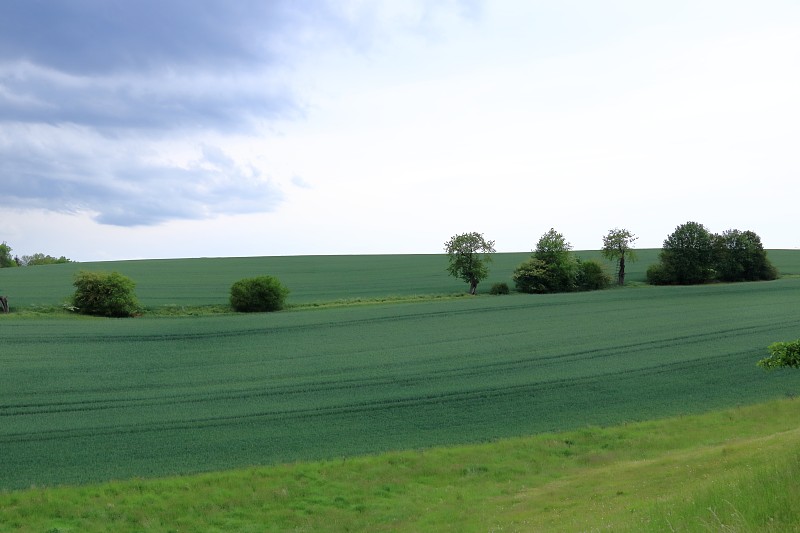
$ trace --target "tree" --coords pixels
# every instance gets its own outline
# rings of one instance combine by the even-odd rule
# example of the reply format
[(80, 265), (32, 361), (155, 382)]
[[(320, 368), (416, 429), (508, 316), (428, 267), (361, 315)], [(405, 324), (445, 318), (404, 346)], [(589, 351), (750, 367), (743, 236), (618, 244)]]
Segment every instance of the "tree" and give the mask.
[(552, 228), (539, 239), (531, 258), (520, 265), (516, 268), (512, 277), (519, 291), (529, 293), (569, 292), (578, 289), (579, 264), (570, 251), (572, 247), (562, 234)]
[(265, 312), (278, 311), (284, 307), (285, 300), (289, 293), (289, 289), (283, 286), (279, 280), (272, 276), (261, 276), (252, 278), (245, 278), (234, 283), (230, 290), (230, 302), (233, 309), (242, 312)]
[(11, 253), (12, 249), (4, 240), (0, 246), (0, 268), (12, 267), (17, 266), (17, 262), (12, 258)]
[(607, 235), (603, 237), (603, 247), (601, 251), (602, 255), (607, 259), (613, 261), (618, 261), (617, 278), (619, 286), (624, 285), (625, 273), (625, 266), (626, 258), (633, 263), (637, 258), (635, 252), (632, 248), (633, 242), (639, 238), (626, 229), (613, 228)]
[(491, 254), (495, 252), (494, 241), (486, 240), (481, 233), (472, 232), (453, 236), (444, 245), (448, 258), (449, 264), (447, 270), (451, 275), (468, 283), (470, 287), (469, 291), (472, 295), (476, 294), (477, 284), (488, 276), (488, 264), (492, 259)]
[(32, 255), (23, 255), (20, 262), (23, 266), (30, 266), (54, 264), (59, 264), (72, 262), (69, 259), (63, 256), (56, 258), (52, 256), (41, 253), (36, 253)]
[(695, 222), (688, 222), (677, 227), (675, 231), (665, 239), (660, 256), (660, 263), (648, 268), (647, 276), (650, 283), (661, 284), (673, 283), (682, 284), (696, 284), (706, 282), (714, 278), (713, 259), (713, 245), (712, 236), (703, 225)]
[(777, 271), (768, 259), (759, 236), (751, 231), (741, 231), (734, 229), (727, 230), (720, 235), (713, 235), (713, 246), (714, 266), (719, 280), (732, 282), (745, 281), (771, 280), (777, 278)]
[(547, 263), (558, 263), (563, 262), (569, 259), (569, 253), (572, 247), (562, 234), (552, 228), (541, 236), (534, 251), (534, 257)]
[(91, 272), (81, 271), (76, 274), (73, 285), (77, 288), (72, 298), (72, 304), (79, 313), (107, 317), (129, 317), (135, 315), (139, 310), (139, 304), (134, 293), (135, 283), (129, 278), (117, 272)]
[(577, 263), (571, 253), (572, 246), (562, 234), (552, 228), (542, 235), (537, 243), (533, 257), (545, 264), (547, 292), (568, 292), (576, 289), (575, 285), (577, 270)]
[(776, 342), (767, 347), (771, 356), (758, 361), (757, 365), (767, 370), (785, 367), (800, 368), (800, 339), (792, 342)]

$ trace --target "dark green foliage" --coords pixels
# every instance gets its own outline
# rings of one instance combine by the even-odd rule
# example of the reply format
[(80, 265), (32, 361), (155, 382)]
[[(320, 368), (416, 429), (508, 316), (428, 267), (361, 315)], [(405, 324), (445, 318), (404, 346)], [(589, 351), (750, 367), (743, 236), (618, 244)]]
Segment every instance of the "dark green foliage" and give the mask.
[(648, 283), (655, 285), (666, 285), (674, 283), (675, 276), (662, 262), (650, 264), (646, 271), (646, 279)]
[(659, 264), (650, 266), (647, 272), (647, 281), (652, 284), (698, 284), (713, 280), (732, 282), (739, 281), (775, 280), (778, 275), (777, 270), (770, 262), (757, 234), (751, 231), (728, 230), (720, 234), (710, 234), (702, 224), (689, 222), (681, 226), (664, 241), (664, 246), (659, 257)]
[(665, 268), (665, 272), (672, 277), (671, 282), (678, 284), (697, 284), (706, 282), (714, 278), (712, 247), (712, 236), (702, 224), (694, 222), (689, 222), (677, 227), (675, 231), (665, 239), (660, 259)]
[(475, 295), (478, 283), (488, 276), (488, 265), (492, 259), (491, 254), (495, 253), (494, 241), (485, 240), (482, 234), (475, 232), (455, 235), (444, 245), (449, 264), (447, 270), (451, 275), (468, 283), (470, 287), (469, 293)]
[(770, 357), (758, 361), (757, 365), (767, 370), (785, 367), (800, 368), (800, 339), (790, 342), (777, 342), (769, 345), (768, 349), (770, 353)]
[(751, 231), (740, 231), (735, 229), (726, 231), (719, 235), (713, 235), (714, 266), (719, 280), (732, 282), (745, 281), (771, 280), (777, 278), (777, 271), (769, 260), (758, 235)]
[(134, 293), (135, 283), (129, 278), (117, 272), (92, 272), (80, 271), (75, 276), (73, 284), (77, 288), (72, 298), (72, 305), (80, 314), (109, 317), (129, 317), (135, 315), (139, 310), (138, 301)]
[(239, 280), (232, 285), (230, 291), (230, 304), (233, 309), (240, 312), (268, 312), (281, 310), (290, 291), (276, 278), (272, 276), (260, 276)]
[(605, 289), (611, 283), (611, 279), (605, 270), (602, 264), (594, 260), (583, 261), (577, 258), (577, 273), (576, 282), (577, 290), (582, 291), (587, 291)]
[(504, 282), (500, 282), (493, 284), (490, 290), (490, 294), (495, 295), (505, 295), (510, 293), (510, 290), (508, 284)]
[(660, 266), (648, 268), (648, 282), (652, 284), (699, 284), (709, 281), (714, 278), (713, 262), (713, 249), (712, 236), (703, 225), (695, 222), (688, 222), (680, 226), (664, 240), (662, 251), (659, 256)]

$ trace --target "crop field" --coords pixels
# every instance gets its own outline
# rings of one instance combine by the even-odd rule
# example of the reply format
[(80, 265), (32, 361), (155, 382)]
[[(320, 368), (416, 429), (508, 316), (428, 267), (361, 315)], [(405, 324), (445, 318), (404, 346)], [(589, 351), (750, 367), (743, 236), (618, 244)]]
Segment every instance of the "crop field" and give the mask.
[[(772, 342), (800, 337), (800, 278), (792, 276), (771, 282), (680, 287), (642, 286), (576, 294), (490, 296), (293, 310), (269, 314), (124, 319), (0, 317), (0, 450), (0, 489), (211, 471), (250, 465), (343, 457), (384, 451), (493, 440), (497, 438), (655, 418), (745, 404), (800, 393), (800, 373), (789, 371), (766, 373), (754, 365)], [(147, 305), (224, 303), (230, 282), (246, 275), (275, 273), (292, 289), (295, 300), (308, 302), (398, 294), (436, 294), (462, 291), (464, 286), (440, 273), (441, 256), (406, 256), (418, 278), (401, 269), (389, 270), (388, 256), (365, 257), (362, 264), (357, 257), (148, 261), (107, 265), (138, 280), (137, 292)], [(0, 270), (3, 291), (19, 286), (17, 305), (53, 304), (54, 286), (69, 292), (70, 271), (87, 264)], [(512, 268), (529, 254), (508, 254), (494, 263), (495, 271), (505, 259)], [(787, 252), (783, 262), (773, 259), (784, 274), (799, 252)], [(286, 271), (262, 270), (269, 259), (285, 264)]]
[[(449, 276), (446, 271), (446, 258), (442, 255), (364, 255), (359, 256), (303, 256), (179, 259), (60, 264), (25, 268), (0, 269), (0, 294), (8, 295), (11, 308), (22, 310), (33, 307), (59, 305), (67, 301), (74, 290), (72, 283), (74, 274), (79, 270), (102, 271), (118, 271), (136, 281), (136, 294), (146, 308), (214, 305), (227, 305), (230, 287), (237, 279), (267, 274), (276, 276), (290, 289), (289, 304), (309, 304), (321, 302), (466, 293), (465, 284)], [(526, 253), (495, 253), (489, 278), (479, 286), (479, 293), (487, 293), (492, 283), (505, 282), (513, 288), (512, 271), (532, 254)], [(783, 275), (800, 276), (800, 250), (769, 250), (769, 257)], [(644, 282), (647, 267), (658, 259), (658, 249), (637, 250), (639, 260), (628, 264), (626, 280), (635, 283)], [(612, 275), (615, 265), (602, 259), (599, 251), (578, 251), (577, 255), (583, 259), (597, 259), (606, 265)]]

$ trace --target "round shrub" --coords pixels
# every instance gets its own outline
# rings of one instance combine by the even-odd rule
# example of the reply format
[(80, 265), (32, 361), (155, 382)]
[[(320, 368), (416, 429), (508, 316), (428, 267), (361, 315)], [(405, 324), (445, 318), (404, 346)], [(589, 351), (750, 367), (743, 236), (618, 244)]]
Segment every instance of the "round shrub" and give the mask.
[(544, 293), (549, 292), (549, 278), (546, 265), (542, 260), (532, 258), (527, 260), (517, 267), (512, 276), (518, 291), (526, 293)]
[(646, 271), (646, 279), (649, 284), (658, 285), (665, 285), (672, 284), (676, 282), (675, 276), (671, 272), (663, 263), (654, 263), (649, 266)]
[(604, 289), (610, 284), (611, 280), (610, 276), (605, 271), (603, 265), (594, 260), (578, 261), (577, 284), (578, 290), (583, 291), (599, 290)]
[(260, 277), (242, 279), (233, 284), (230, 291), (230, 304), (235, 311), (244, 312), (256, 312), (277, 311), (283, 308), (289, 290), (281, 284), (277, 278), (270, 276), (258, 276)]
[(491, 286), (490, 290), (490, 294), (495, 295), (505, 295), (510, 293), (510, 290), (508, 284), (504, 282), (498, 282), (500, 283), (495, 283)]
[(129, 278), (117, 272), (90, 272), (82, 271), (76, 274), (73, 285), (77, 288), (72, 298), (72, 305), (79, 313), (98, 316), (111, 317), (131, 317), (139, 312), (139, 303), (134, 293), (135, 283)]

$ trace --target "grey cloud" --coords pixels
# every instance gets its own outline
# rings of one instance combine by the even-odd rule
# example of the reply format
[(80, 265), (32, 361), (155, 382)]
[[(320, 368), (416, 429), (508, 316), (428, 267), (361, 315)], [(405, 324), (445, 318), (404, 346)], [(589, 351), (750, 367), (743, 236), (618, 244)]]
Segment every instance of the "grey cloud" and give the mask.
[[(63, 0), (0, 1), (0, 192), (7, 206), (51, 209), (60, 212), (95, 212), (97, 222), (124, 226), (154, 224), (173, 219), (196, 219), (219, 215), (271, 211), (282, 201), (281, 191), (258, 173), (207, 146), (200, 160), (184, 165), (162, 163), (141, 149), (179, 145), (186, 151), (188, 140), (253, 135), (276, 120), (302, 117), (304, 106), (291, 82), (294, 65), (336, 47), (367, 48), (382, 35), (370, 14), (371, 6), (308, 0)], [(420, 2), (422, 12), (430, 9), (429, 3)]]
[[(212, 147), (204, 149), (202, 157), (183, 168), (164, 164), (148, 163), (125, 154), (88, 154), (67, 146), (58, 147), (51, 144), (36, 146), (22, 142), (16, 144), (0, 143), (0, 193), (6, 205), (17, 207), (37, 207), (64, 213), (92, 212), (98, 223), (123, 226), (151, 225), (174, 219), (200, 219), (226, 214), (240, 214), (270, 211), (279, 204), (283, 196), (279, 188), (253, 169), (240, 167), (220, 150)], [(114, 146), (110, 142), (103, 147)]]

